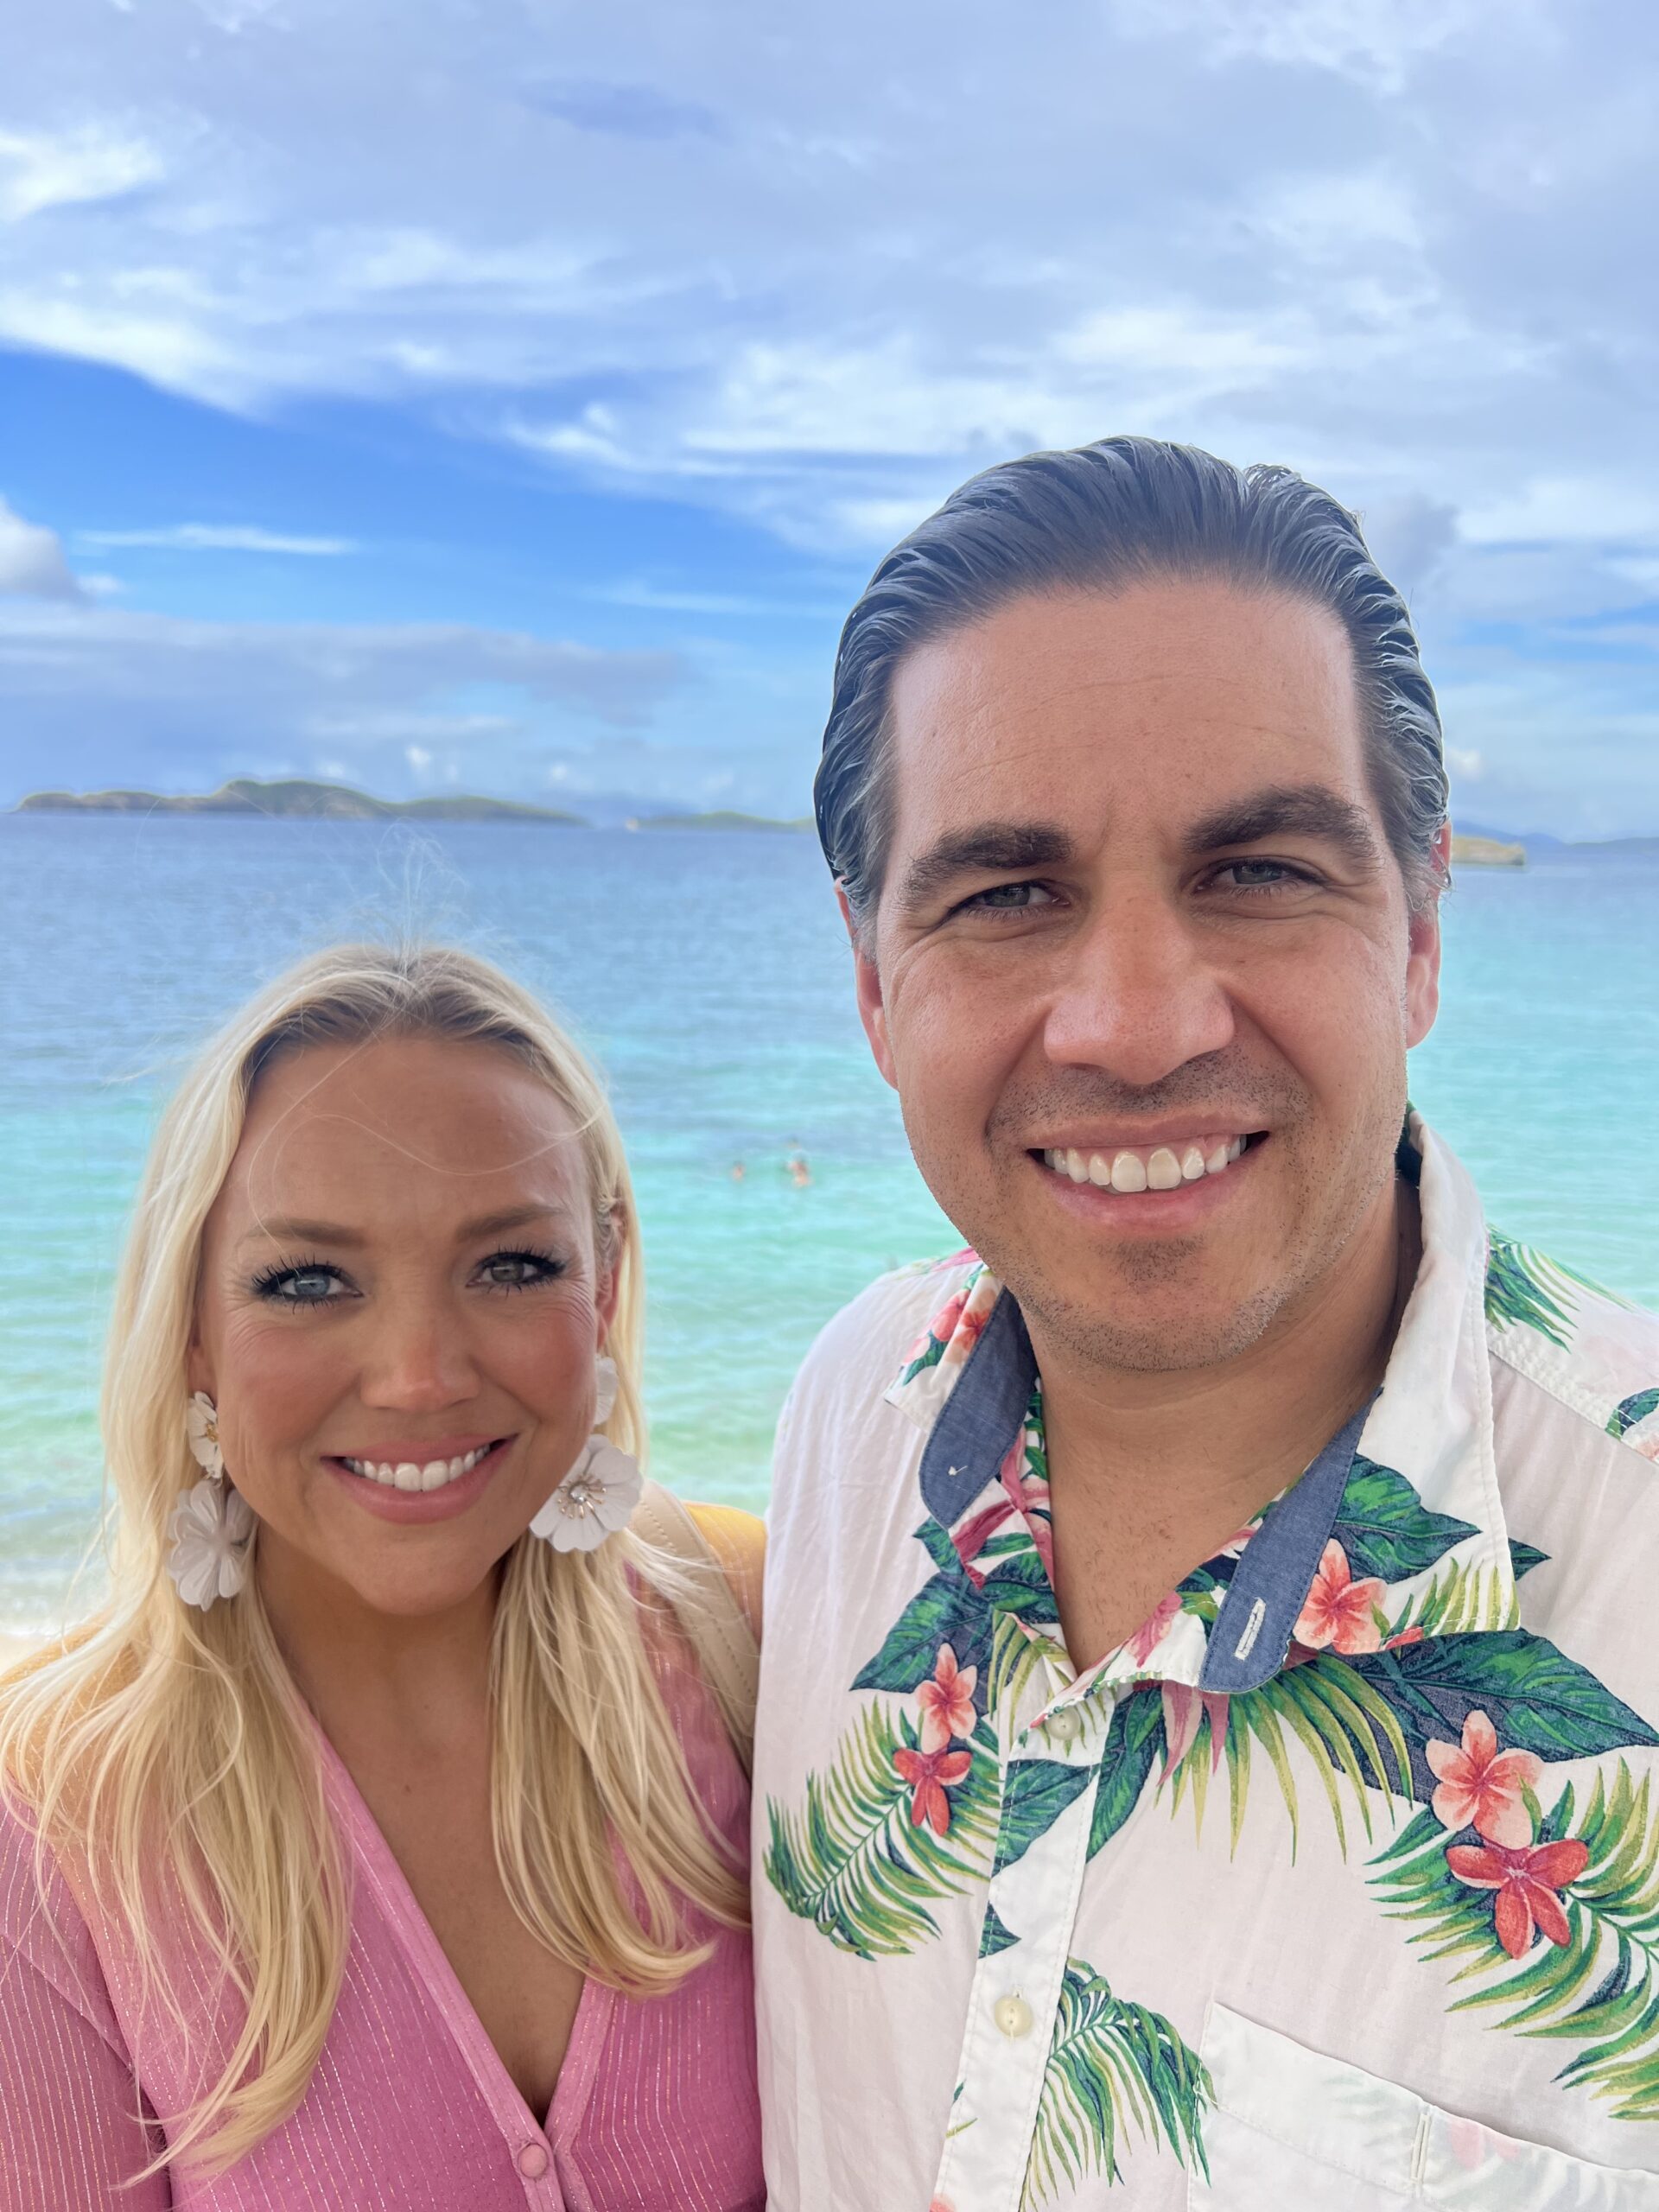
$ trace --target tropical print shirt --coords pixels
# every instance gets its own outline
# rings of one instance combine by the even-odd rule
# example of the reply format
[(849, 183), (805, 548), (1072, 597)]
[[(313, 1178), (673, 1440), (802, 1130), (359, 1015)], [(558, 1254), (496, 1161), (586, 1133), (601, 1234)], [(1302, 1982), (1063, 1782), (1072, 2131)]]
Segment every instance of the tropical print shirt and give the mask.
[(1488, 1230), (1465, 1171), (1414, 1116), (1402, 1160), (1419, 1175), (1424, 1255), (1380, 1393), (1291, 1488), (1168, 1595), (1124, 1645), (1083, 1675), (1069, 1661), (1054, 1603), (1040, 1382), (1018, 1306), (973, 1257), (883, 1279), (832, 1323), (810, 1354), (781, 1421), (771, 1528), (755, 1793), (756, 1929), (769, 2201), (775, 2212), (1380, 2212), (1408, 2202), (1482, 2212), (1659, 2207), (1659, 1323)]

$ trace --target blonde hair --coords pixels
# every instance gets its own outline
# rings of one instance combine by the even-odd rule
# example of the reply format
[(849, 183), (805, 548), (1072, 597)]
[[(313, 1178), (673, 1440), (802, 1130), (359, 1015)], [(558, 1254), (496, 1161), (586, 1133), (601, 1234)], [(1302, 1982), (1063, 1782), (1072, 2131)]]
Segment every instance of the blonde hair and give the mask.
[[(185, 2115), (170, 2117), (170, 2157), (193, 2152), (207, 2171), (222, 2171), (289, 2115), (305, 2094), (334, 2014), (349, 1938), (350, 1888), (310, 1724), (251, 1577), (238, 1597), (200, 1612), (181, 1602), (166, 1572), (168, 1514), (197, 1475), (186, 1444), (186, 1375), (204, 1224), (237, 1148), (255, 1083), (275, 1058), (309, 1046), (420, 1033), (500, 1047), (539, 1075), (573, 1116), (589, 1177), (601, 1267), (613, 1274), (617, 1301), (607, 1342), (620, 1382), (606, 1433), (625, 1450), (642, 1450), (640, 1248), (622, 1142), (598, 1079), (543, 1007), (488, 963), (450, 948), (349, 945), (316, 954), (279, 978), (230, 1021), (204, 1052), (164, 1113), (152, 1146), (115, 1294), (101, 1404), (106, 1456), (118, 1501), (108, 1607), (0, 1685), (0, 1784), (27, 1808), (37, 1834), (124, 1923), (144, 1981), (182, 2028), (187, 1990), (170, 1986), (153, 1936), (159, 1912), (180, 1913), (243, 2012), (233, 2050)], [(709, 1953), (687, 1935), (687, 1905), (728, 1926), (746, 1918), (741, 1883), (702, 1811), (657, 1682), (645, 1609), (686, 1592), (672, 1565), (627, 1535), (589, 1553), (560, 1553), (526, 1533), (505, 1555), (492, 1649), (493, 1839), (499, 1872), (519, 1919), (555, 1956), (612, 1986), (643, 1996), (667, 1991)], [(634, 1895), (626, 1892), (612, 1844), (624, 1854)]]

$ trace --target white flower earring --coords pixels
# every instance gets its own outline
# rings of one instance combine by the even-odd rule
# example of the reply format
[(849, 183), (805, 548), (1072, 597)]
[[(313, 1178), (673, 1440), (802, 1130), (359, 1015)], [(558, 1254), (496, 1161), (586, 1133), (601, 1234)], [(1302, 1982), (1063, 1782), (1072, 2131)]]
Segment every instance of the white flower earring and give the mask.
[(600, 1427), (614, 1406), (618, 1385), (616, 1364), (606, 1355), (596, 1358), (597, 1382), (594, 1431), (585, 1444), (575, 1465), (530, 1524), (531, 1531), (561, 1551), (593, 1551), (626, 1525), (643, 1492), (644, 1480), (638, 1461), (601, 1433)]
[(205, 1611), (219, 1599), (234, 1597), (245, 1582), (255, 1517), (245, 1499), (225, 1481), (225, 1465), (219, 1438), (217, 1410), (211, 1398), (198, 1391), (187, 1409), (187, 1435), (191, 1455), (204, 1471), (204, 1478), (180, 1495), (169, 1518), (168, 1531), (173, 1540), (167, 1568), (184, 1602)]

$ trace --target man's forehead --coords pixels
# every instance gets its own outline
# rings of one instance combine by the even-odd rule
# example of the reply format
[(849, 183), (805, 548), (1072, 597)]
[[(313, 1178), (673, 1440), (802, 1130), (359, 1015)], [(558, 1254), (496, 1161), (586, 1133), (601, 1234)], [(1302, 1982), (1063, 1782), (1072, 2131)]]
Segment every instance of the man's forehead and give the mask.
[(1012, 601), (977, 622), (915, 647), (894, 670), (888, 721), (900, 843), (990, 811), (1006, 815), (1016, 793), (1021, 813), (1052, 816), (1071, 792), (1150, 802), (1172, 826), (1262, 786), (1324, 780), (1358, 798), (1365, 793), (1359, 705), (1346, 632), (1325, 608), (1198, 578), (1113, 594), (1077, 592)]

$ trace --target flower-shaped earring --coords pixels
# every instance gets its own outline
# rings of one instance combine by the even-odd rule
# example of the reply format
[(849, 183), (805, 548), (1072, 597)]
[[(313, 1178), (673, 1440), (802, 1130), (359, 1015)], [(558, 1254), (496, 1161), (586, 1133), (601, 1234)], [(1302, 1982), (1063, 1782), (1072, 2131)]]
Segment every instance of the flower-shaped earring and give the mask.
[(168, 1520), (172, 1542), (167, 1570), (185, 1602), (205, 1611), (219, 1599), (236, 1595), (245, 1579), (254, 1516), (245, 1500), (226, 1482), (216, 1407), (204, 1393), (197, 1392), (187, 1409), (187, 1435), (191, 1455), (204, 1471), (204, 1478), (180, 1495)]
[(627, 1524), (644, 1490), (644, 1479), (638, 1461), (598, 1432), (613, 1407), (618, 1389), (615, 1363), (602, 1354), (596, 1361), (597, 1382), (594, 1430), (573, 1467), (530, 1524), (531, 1532), (562, 1551), (594, 1550)]

